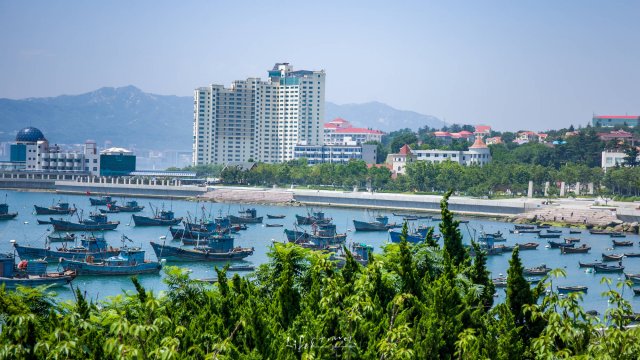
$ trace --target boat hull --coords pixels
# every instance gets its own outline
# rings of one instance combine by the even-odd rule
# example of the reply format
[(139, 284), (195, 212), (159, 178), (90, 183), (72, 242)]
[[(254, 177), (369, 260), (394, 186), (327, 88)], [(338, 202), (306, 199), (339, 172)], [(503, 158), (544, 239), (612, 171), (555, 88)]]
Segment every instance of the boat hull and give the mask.
[(56, 274), (54, 275), (40, 276), (32, 278), (8, 278), (0, 277), (0, 286), (4, 285), (6, 289), (14, 289), (20, 286), (34, 287), (37, 286), (47, 286), (58, 287), (66, 285), (72, 281), (75, 277), (75, 274)]
[[(419, 243), (424, 241), (425, 237), (418, 233), (413, 233), (415, 234), (407, 234), (406, 240), (410, 243)], [(396, 243), (397, 243), (401, 242), (401, 238), (402, 234), (400, 231), (389, 231), (389, 234), (391, 242)]]
[(270, 219), (283, 219), (287, 216), (285, 215), (271, 215), (267, 214), (267, 218)]
[(168, 261), (180, 262), (201, 261), (222, 261), (241, 260), (253, 254), (253, 250), (236, 251), (220, 253), (200, 251), (193, 249), (186, 249), (150, 242), (151, 245), (158, 259), (165, 259)]
[(253, 224), (262, 223), (263, 219), (263, 217), (249, 218), (240, 217), (232, 215), (229, 215), (228, 217), (231, 223), (234, 224)]
[(43, 259), (51, 263), (58, 262), (60, 258), (69, 260), (78, 259), (84, 259), (88, 256), (93, 256), (94, 259), (105, 259), (109, 257), (118, 255), (120, 251), (116, 249), (110, 250), (106, 250), (98, 252), (82, 252), (62, 251), (31, 247), (15, 244), (16, 251), (21, 259), (26, 260), (30, 260)]
[(119, 221), (105, 223), (89, 224), (73, 223), (68, 221), (60, 220), (50, 219), (50, 221), (53, 226), (55, 231), (85, 231), (89, 232), (94, 231), (108, 231), (116, 229), (120, 223)]
[(18, 213), (9, 213), (5, 214), (0, 214), (0, 220), (10, 220), (15, 218), (16, 216), (17, 218)]
[(604, 273), (620, 273), (624, 271), (624, 266), (617, 266), (599, 265), (595, 265), (593, 268), (595, 272)]
[(36, 213), (36, 215), (70, 215), (74, 214), (76, 210), (75, 208), (65, 209), (54, 209), (46, 208), (35, 205), (34, 206)]
[(135, 226), (171, 226), (179, 224), (182, 220), (182, 218), (176, 218), (168, 220), (158, 219), (135, 215), (132, 215)]
[(356, 231), (387, 231), (393, 228), (400, 227), (395, 224), (385, 224), (378, 222), (366, 222), (357, 220), (353, 220), (354, 226)]
[(161, 264), (157, 262), (148, 262), (129, 265), (115, 266), (105, 265), (105, 263), (88, 263), (84, 261), (62, 259), (61, 263), (64, 269), (76, 271), (77, 275), (126, 275), (149, 274), (158, 274), (162, 268)]

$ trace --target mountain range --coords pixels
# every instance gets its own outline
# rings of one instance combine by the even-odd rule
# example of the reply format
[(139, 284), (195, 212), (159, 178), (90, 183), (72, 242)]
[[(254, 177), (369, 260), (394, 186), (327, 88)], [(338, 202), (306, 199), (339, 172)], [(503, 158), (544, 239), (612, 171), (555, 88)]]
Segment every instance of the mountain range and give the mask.
[[(54, 97), (18, 99), (0, 99), (0, 141), (12, 141), (17, 131), (27, 126), (39, 127), (51, 143), (69, 144), (82, 143), (89, 138), (101, 145), (108, 140), (115, 146), (143, 149), (163, 149), (186, 150), (191, 149), (192, 135), (193, 98), (188, 96), (171, 96), (146, 93), (133, 86), (117, 87), (106, 87), (90, 92), (78, 95), (65, 95)], [(410, 111), (398, 110), (383, 103), (375, 102), (340, 105), (326, 101), (325, 116), (327, 121), (341, 117), (351, 122), (354, 126), (378, 129), (388, 132), (402, 128), (411, 128), (415, 130), (426, 125), (439, 127), (442, 123), (437, 118)]]

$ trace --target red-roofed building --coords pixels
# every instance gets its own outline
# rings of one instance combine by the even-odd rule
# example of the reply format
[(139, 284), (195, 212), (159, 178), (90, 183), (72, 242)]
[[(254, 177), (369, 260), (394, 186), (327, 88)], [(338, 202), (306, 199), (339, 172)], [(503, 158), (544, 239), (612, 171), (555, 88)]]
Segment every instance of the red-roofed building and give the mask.
[(498, 144), (502, 144), (503, 142), (501, 137), (500, 136), (496, 136), (496, 137), (487, 138), (486, 140), (486, 144), (489, 145)]
[(531, 142), (545, 142), (548, 135), (548, 134), (541, 133), (539, 134), (535, 132), (531, 131), (520, 131), (522, 132), (518, 132), (517, 137), (512, 141), (519, 144), (523, 144)]
[(621, 141), (629, 141), (633, 140), (633, 134), (629, 132), (622, 130), (613, 130), (613, 131), (606, 133), (599, 133), (597, 134), (601, 141), (606, 141), (616, 140)]
[(379, 130), (353, 127), (351, 123), (341, 118), (337, 118), (329, 122), (324, 124), (324, 140), (325, 144), (362, 144), (366, 142), (373, 141), (381, 142), (382, 136), (386, 134)]
[(475, 128), (475, 133), (478, 134), (485, 136), (489, 136), (491, 132), (491, 128), (490, 126), (482, 125), (476, 125)]

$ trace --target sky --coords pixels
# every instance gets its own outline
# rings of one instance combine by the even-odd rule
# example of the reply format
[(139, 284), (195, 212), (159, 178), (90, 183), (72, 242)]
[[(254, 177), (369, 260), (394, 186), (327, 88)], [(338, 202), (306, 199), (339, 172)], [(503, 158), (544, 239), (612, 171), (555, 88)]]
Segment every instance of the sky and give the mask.
[(541, 130), (588, 124), (593, 114), (640, 114), (640, 1), (541, 0), (535, 1), (330, 1), (120, 1), (34, 1), (0, 0), (0, 98), (44, 97), (89, 92), (105, 86), (135, 85), (146, 92), (169, 95), (192, 96), (194, 88), (214, 83), (227, 85), (238, 78), (263, 77), (275, 62), (290, 62), (296, 69), (325, 70), (327, 74), (326, 99), (339, 104), (378, 101), (400, 109), (436, 116), (450, 123), (487, 124), (499, 130), (535, 129)]

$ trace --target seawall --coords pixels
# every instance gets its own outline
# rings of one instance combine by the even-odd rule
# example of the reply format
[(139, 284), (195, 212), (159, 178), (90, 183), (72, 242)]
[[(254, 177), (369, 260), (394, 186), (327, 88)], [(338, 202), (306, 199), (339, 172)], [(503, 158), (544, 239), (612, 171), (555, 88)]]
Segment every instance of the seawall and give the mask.
[(72, 181), (55, 181), (55, 188), (56, 192), (73, 194), (85, 194), (88, 192), (92, 194), (106, 194), (114, 196), (134, 196), (138, 197), (173, 198), (189, 198), (202, 196), (208, 190), (204, 187), (192, 186), (159, 185), (139, 184), (95, 183), (84, 183)]

